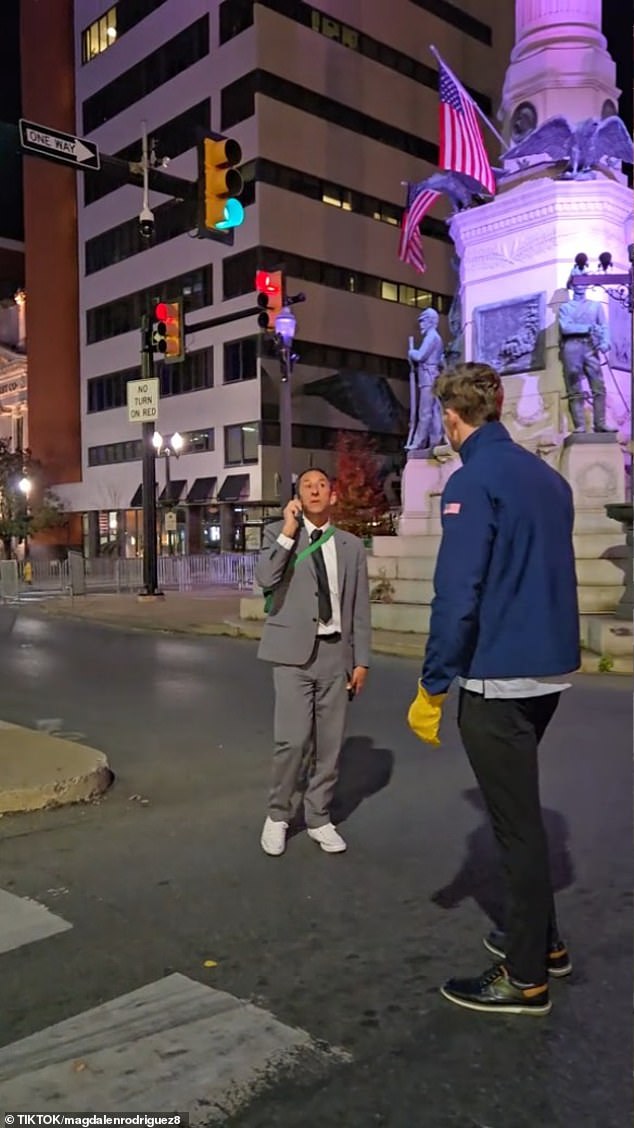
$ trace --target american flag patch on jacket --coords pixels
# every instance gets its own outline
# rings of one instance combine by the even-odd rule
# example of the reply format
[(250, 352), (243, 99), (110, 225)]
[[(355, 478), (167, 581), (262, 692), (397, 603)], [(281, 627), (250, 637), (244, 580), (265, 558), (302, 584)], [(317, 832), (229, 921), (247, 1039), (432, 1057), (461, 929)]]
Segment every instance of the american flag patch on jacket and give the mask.
[(461, 509), (461, 503), (457, 502), (445, 504), (443, 511), (443, 515), (456, 515), (460, 513)]

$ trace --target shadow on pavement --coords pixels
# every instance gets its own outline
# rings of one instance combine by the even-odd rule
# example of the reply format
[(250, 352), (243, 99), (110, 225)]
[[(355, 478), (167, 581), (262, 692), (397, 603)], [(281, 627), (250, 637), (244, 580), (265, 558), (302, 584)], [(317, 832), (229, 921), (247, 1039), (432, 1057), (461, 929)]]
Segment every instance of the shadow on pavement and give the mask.
[[(388, 785), (392, 775), (394, 763), (394, 754), (388, 749), (376, 747), (370, 737), (362, 736), (351, 736), (344, 741), (339, 762), (339, 776), (331, 808), (332, 823), (336, 825), (345, 822), (362, 802)], [(301, 802), (301, 794), (297, 794), (295, 804), (298, 813), (291, 820), (289, 833), (290, 837), (306, 829)], [(305, 787), (305, 777), (301, 787), (302, 794)], [(307, 764), (305, 771), (310, 770)]]
[[(460, 869), (450, 883), (432, 894), (431, 901), (447, 911), (456, 908), (470, 896), (496, 927), (504, 928), (505, 915), (505, 887), (498, 849), (479, 788), (471, 788), (462, 794), (485, 818), (485, 822), (469, 834), (466, 841), (466, 854)], [(572, 860), (568, 847), (568, 829), (566, 821), (559, 811), (543, 808), (543, 817), (549, 845), (553, 890), (555, 894), (571, 885), (575, 877)]]

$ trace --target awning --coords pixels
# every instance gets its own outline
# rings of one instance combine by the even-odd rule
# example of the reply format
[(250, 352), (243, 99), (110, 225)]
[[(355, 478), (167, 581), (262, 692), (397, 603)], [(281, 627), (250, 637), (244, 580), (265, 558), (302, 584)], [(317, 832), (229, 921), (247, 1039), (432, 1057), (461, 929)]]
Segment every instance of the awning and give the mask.
[(129, 508), (143, 508), (143, 487), (141, 483), (137, 489), (131, 500)]
[(187, 483), (185, 479), (175, 479), (170, 481), (169, 486), (164, 487), (159, 497), (159, 504), (178, 504), (186, 487)]
[(242, 500), (247, 500), (249, 496), (250, 480), (250, 474), (233, 474), (226, 477), (218, 494), (218, 500), (223, 501), (236, 502)]
[(189, 504), (202, 504), (210, 501), (216, 491), (217, 483), (217, 477), (210, 477), (196, 478), (185, 500)]

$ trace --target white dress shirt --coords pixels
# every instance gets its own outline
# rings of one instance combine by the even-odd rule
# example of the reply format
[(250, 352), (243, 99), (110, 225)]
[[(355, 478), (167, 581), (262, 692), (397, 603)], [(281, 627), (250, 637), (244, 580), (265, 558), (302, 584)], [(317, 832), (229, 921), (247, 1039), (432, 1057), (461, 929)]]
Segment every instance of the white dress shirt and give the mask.
[[(337, 558), (334, 535), (321, 548), (328, 580), (332, 611), (332, 617), (328, 623), (319, 622), (317, 634), (323, 636), (341, 632), (341, 609), (339, 593)], [(314, 526), (308, 519), (304, 517), (304, 525), (309, 538), (317, 527), (320, 533), (324, 533), (330, 526), (329, 522), (321, 527)], [(293, 549), (296, 541), (280, 532), (277, 539), (282, 546), (289, 551)]]
[(570, 683), (548, 682), (525, 677), (510, 679), (459, 679), (460, 686), (468, 690), (482, 695), (488, 699), (516, 699), (543, 696), (563, 691), (571, 687)]

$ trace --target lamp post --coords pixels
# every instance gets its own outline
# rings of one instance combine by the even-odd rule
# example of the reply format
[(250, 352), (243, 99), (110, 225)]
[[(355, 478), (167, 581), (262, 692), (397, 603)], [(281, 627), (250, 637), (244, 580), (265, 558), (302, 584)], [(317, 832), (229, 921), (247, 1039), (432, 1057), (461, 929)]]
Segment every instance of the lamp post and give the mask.
[[(171, 504), (171, 479), (170, 458), (173, 454), (178, 459), (184, 445), (184, 440), (180, 432), (174, 432), (171, 437), (165, 438), (156, 430), (151, 438), (157, 456), (163, 455), (165, 459), (165, 492), (166, 506)], [(173, 554), (172, 532), (168, 530), (168, 539), (169, 555)]]
[(275, 320), (275, 329), (281, 373), (280, 398), (280, 438), (281, 480), (280, 501), (283, 507), (292, 497), (292, 427), (291, 380), (293, 365), (296, 358), (292, 351), (297, 322), (288, 303), (280, 311)]
[(25, 475), (20, 480), (17, 487), (24, 497), (25, 501), (25, 512), (27, 520), (27, 530), (24, 537), (24, 562), (26, 563), (29, 553), (28, 526), (28, 520), (30, 517), (30, 511), (29, 500), (32, 489), (32, 480)]

